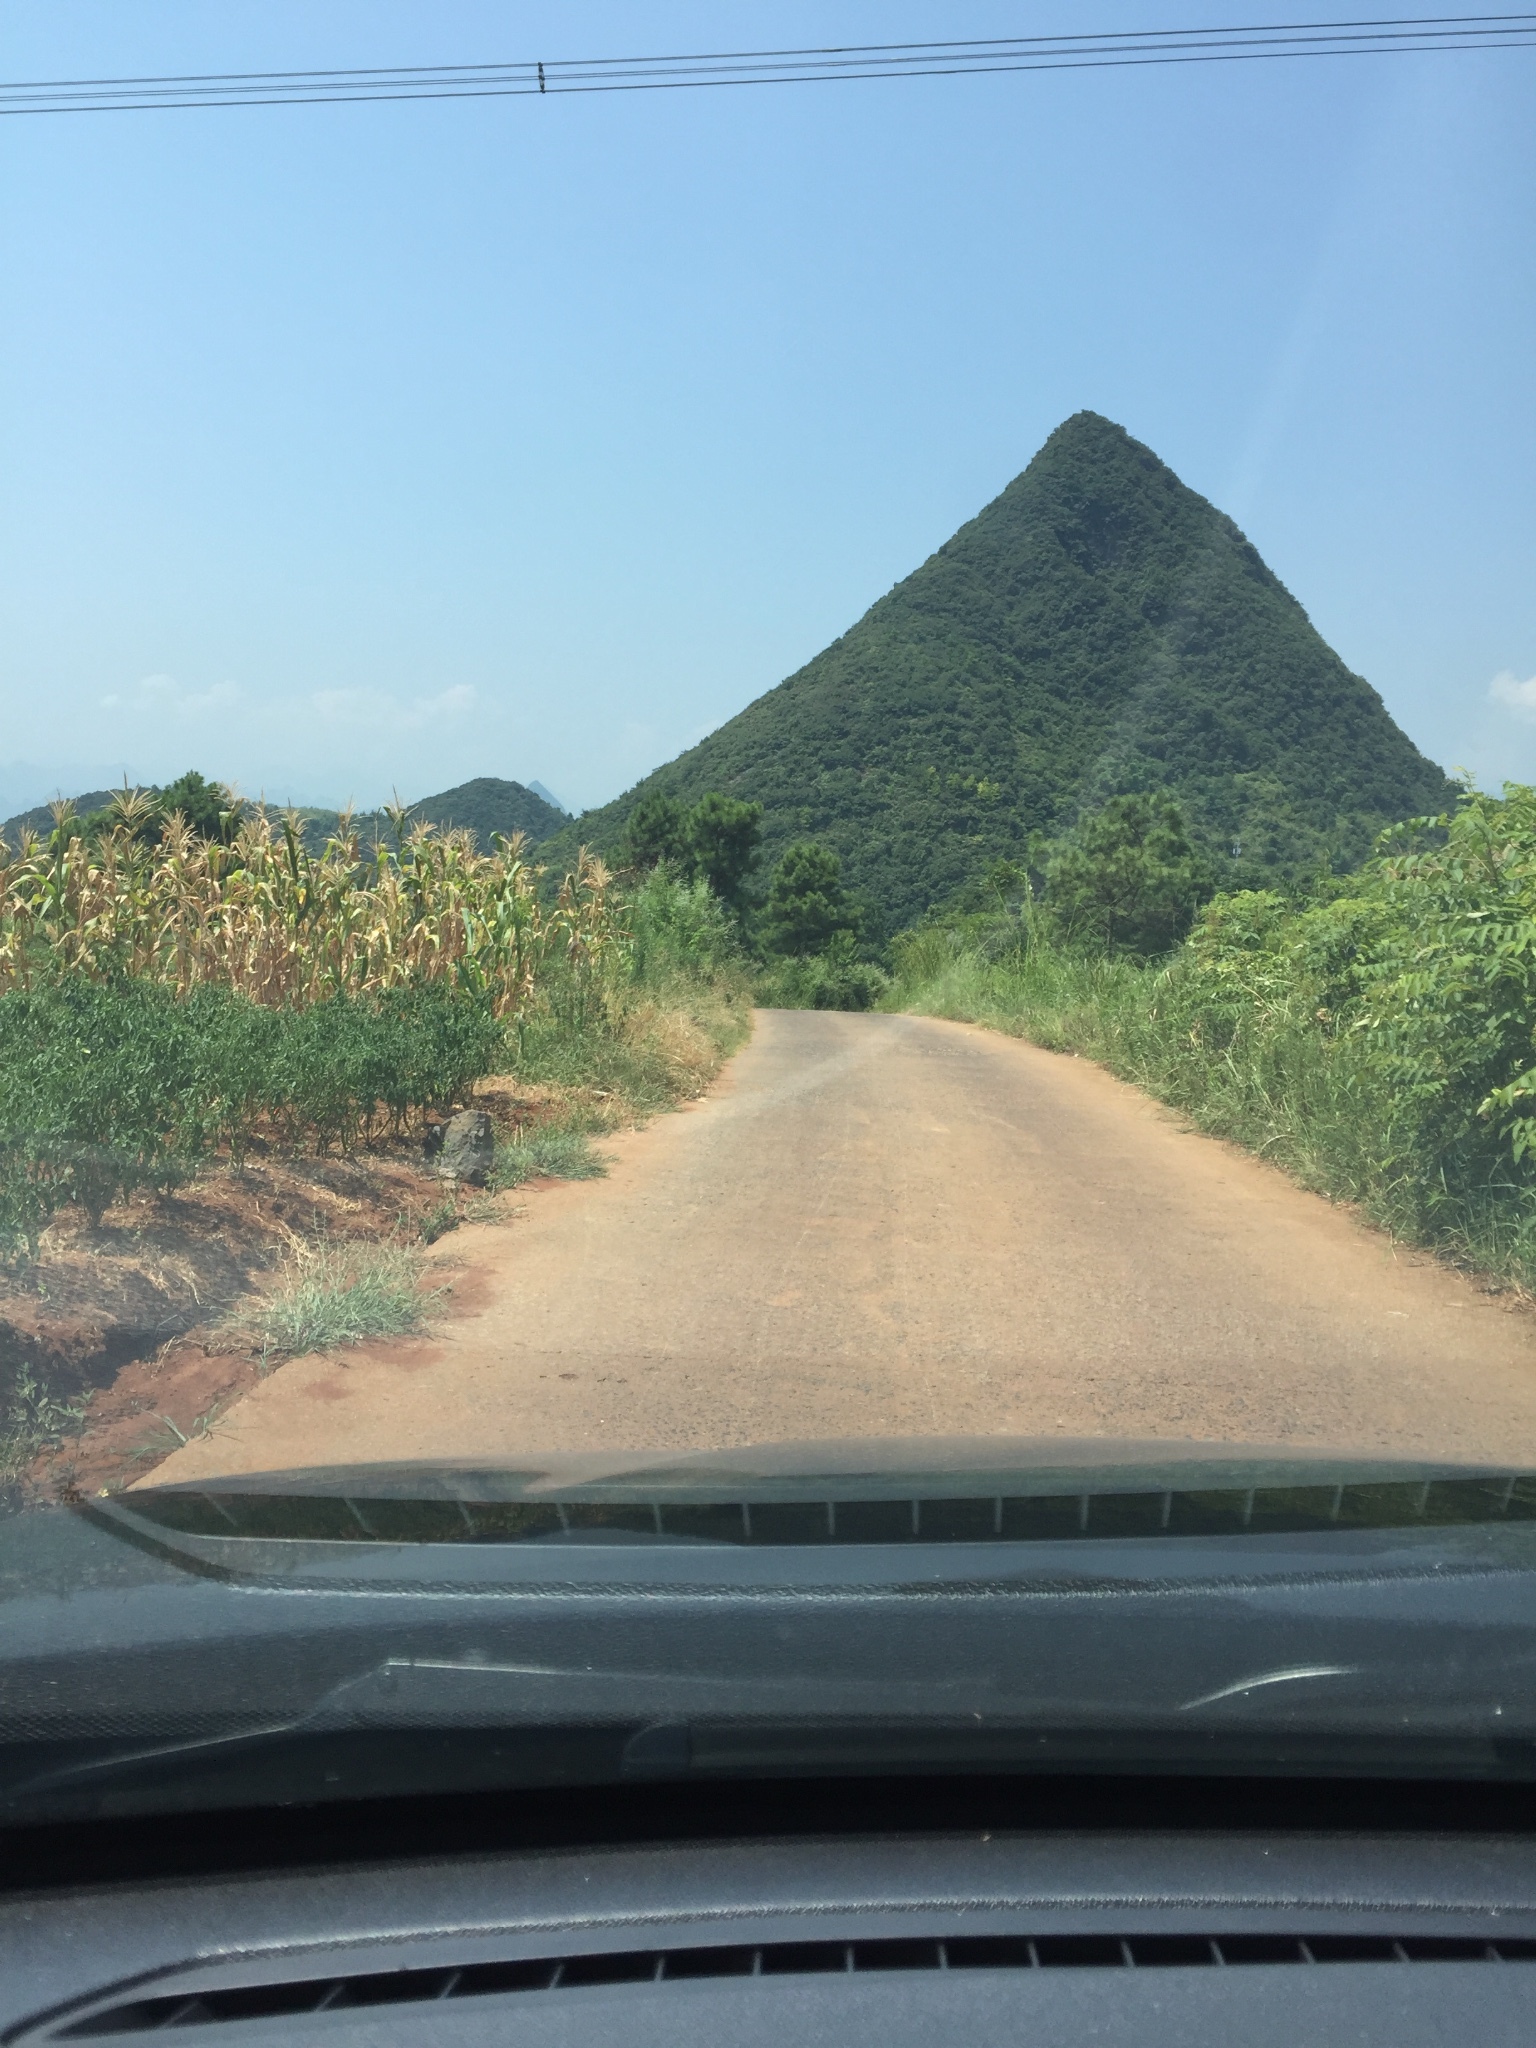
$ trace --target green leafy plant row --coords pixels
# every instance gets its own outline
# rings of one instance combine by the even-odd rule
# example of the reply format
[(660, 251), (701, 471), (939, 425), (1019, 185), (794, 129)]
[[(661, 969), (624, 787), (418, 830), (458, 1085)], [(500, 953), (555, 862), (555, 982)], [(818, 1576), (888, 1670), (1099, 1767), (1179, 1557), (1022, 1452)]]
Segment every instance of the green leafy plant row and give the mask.
[(305, 1007), (267, 1007), (227, 988), (204, 984), (179, 995), (164, 983), (143, 979), (100, 981), (72, 974), (0, 997), (0, 1251), (29, 1243), (62, 1203), (78, 1202), (93, 1216), (135, 1186), (166, 1185), (222, 1146), (238, 1158), (258, 1130), (281, 1143), (345, 1148), (405, 1123), (422, 1110), (458, 1102), (505, 1054), (505, 1030), (487, 1003), (442, 983), (407, 984), (368, 996), (339, 995)]

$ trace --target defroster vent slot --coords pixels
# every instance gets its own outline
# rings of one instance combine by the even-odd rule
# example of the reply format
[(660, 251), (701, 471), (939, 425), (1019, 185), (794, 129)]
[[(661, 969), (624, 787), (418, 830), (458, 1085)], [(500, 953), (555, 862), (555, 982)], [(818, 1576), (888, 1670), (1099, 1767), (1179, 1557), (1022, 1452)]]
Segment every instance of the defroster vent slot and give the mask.
[(606, 1952), (429, 1969), (386, 1971), (173, 1993), (105, 2004), (52, 2028), (52, 2039), (75, 2039), (349, 2009), (619, 1985), (658, 1985), (681, 1980), (781, 1978), (785, 1976), (959, 1970), (1141, 1969), (1344, 1964), (1516, 1963), (1536, 1961), (1536, 1940), (1342, 1934), (1128, 1935), (1001, 1935), (752, 1944), (716, 1945)]

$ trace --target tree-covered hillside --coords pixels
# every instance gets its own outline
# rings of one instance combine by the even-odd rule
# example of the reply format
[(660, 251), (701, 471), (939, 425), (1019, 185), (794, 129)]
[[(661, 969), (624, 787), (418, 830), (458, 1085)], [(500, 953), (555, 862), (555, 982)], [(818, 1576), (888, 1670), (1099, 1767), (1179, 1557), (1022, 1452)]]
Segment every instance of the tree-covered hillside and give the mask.
[(1224, 869), (1255, 881), (1362, 858), (1382, 824), (1445, 806), (1451, 786), (1391, 720), (1374, 688), (1345, 668), (1236, 526), (1117, 425), (1086, 411), (1066, 421), (1007, 490), (810, 664), (626, 795), (559, 832), (543, 856), (556, 860), (580, 839), (613, 852), (635, 802), (655, 790), (691, 803), (709, 789), (764, 804), (767, 864), (793, 840), (817, 839), (841, 854), (845, 877), (888, 931), (909, 923), (1001, 856), (1022, 857), (1034, 833), (1056, 834), (1114, 793), (1166, 789), (1178, 795), (1196, 838)]
[(489, 849), (492, 833), (510, 834), (519, 830), (535, 841), (546, 838), (567, 821), (562, 813), (529, 788), (515, 781), (481, 776), (411, 806), (411, 820), (429, 822), (442, 828), (455, 827), (473, 830), (482, 849)]
[[(0, 838), (13, 850), (19, 846), (23, 833), (28, 831), (39, 836), (45, 836), (52, 831), (54, 822), (51, 804), (42, 804), (20, 813), (0, 824)], [(117, 790), (87, 791), (72, 799), (77, 814), (83, 816), (106, 807), (121, 792)]]
[[(533, 843), (547, 838), (567, 821), (562, 813), (519, 782), (491, 777), (480, 777), (410, 805), (407, 815), (408, 826), (425, 822), (441, 828), (471, 829), (481, 852), (490, 850), (493, 834), (523, 832)], [(339, 813), (333, 811), (305, 810), (304, 839), (317, 851), (336, 828)], [(381, 812), (360, 814), (355, 822), (366, 844), (377, 837), (388, 839), (389, 821)]]

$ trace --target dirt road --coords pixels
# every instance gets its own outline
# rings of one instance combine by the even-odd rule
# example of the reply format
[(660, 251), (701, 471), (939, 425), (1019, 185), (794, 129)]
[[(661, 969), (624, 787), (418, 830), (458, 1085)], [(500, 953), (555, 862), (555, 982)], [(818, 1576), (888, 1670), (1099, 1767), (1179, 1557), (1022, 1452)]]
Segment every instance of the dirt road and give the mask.
[(705, 1101), (610, 1142), (611, 1178), (530, 1192), (512, 1224), (466, 1228), (438, 1247), (455, 1282), (454, 1312), (433, 1338), (294, 1361), (272, 1374), (214, 1429), (157, 1469), (159, 1482), (306, 1464), (423, 1457), (486, 1460), (535, 1450), (721, 1446), (788, 1438), (996, 1433), (1290, 1443), (1501, 1460), (1536, 1458), (1536, 1316), (1387, 1241), (1254, 1159), (1196, 1133), (1096, 1068), (973, 1028), (911, 1017), (762, 1012), (753, 1039)]

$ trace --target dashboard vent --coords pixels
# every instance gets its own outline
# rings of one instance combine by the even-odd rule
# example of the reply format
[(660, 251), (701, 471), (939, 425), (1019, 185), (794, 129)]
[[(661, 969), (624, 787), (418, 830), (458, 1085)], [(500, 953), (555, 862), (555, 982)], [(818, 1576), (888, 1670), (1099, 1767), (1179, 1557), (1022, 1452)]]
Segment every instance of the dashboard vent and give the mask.
[(119, 1529), (138, 1523), (185, 1536), (366, 1544), (494, 1544), (602, 1540), (683, 1540), (744, 1546), (1015, 1542), (1173, 1536), (1233, 1536), (1335, 1530), (1440, 1527), (1536, 1520), (1536, 1475), (1474, 1477), (1063, 1494), (818, 1500), (541, 1499), (536, 1501), (398, 1497), (145, 1489), (114, 1500), (111, 1521)]
[(390, 1971), (171, 1994), (106, 2005), (51, 2029), (53, 2040), (163, 2030), (167, 2028), (524, 1992), (555, 1992), (598, 1986), (659, 1984), (688, 1980), (908, 1971), (1190, 1967), (1536, 1961), (1536, 1940), (1370, 1935), (1188, 1935), (1118, 1935), (986, 1936), (795, 1942), (754, 1946), (707, 1946), (612, 1952), (444, 1968)]

